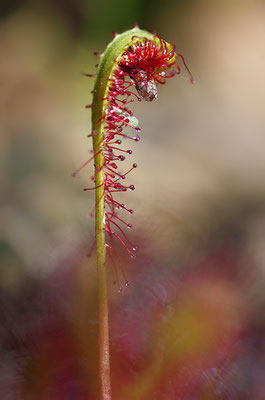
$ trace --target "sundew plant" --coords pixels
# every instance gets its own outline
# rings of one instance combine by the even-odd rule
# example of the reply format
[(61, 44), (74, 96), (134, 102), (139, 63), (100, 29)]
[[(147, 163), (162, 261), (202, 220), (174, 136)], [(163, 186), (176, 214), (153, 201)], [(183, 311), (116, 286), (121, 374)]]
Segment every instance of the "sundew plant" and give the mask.
[[(116, 199), (114, 194), (121, 192), (131, 191), (135, 189), (135, 185), (126, 183), (127, 176), (138, 166), (133, 161), (128, 171), (122, 171), (122, 162), (133, 152), (128, 148), (123, 146), (123, 140), (127, 139), (139, 142), (141, 130), (137, 119), (129, 108), (132, 102), (144, 100), (150, 102), (157, 99), (157, 84), (165, 84), (167, 79), (181, 73), (181, 68), (177, 61), (179, 59), (187, 70), (190, 76), (190, 81), (194, 82), (192, 76), (181, 54), (177, 53), (174, 45), (168, 43), (158, 36), (136, 27), (121, 34), (113, 34), (113, 39), (102, 54), (95, 53), (99, 58), (98, 70), (93, 91), (93, 102), (86, 107), (92, 109), (92, 134), (94, 155), (77, 170), (74, 175), (82, 168), (93, 161), (95, 170), (94, 175), (94, 187), (83, 190), (95, 190), (95, 235), (98, 281), (99, 357), (99, 370), (102, 400), (111, 400), (110, 358), (109, 353), (109, 335), (107, 281), (105, 263), (107, 251), (112, 261), (113, 269), (119, 292), (123, 286), (119, 282), (119, 271), (116, 267), (118, 256), (115, 249), (115, 242), (119, 241), (132, 259), (135, 257), (136, 247), (128, 237), (127, 228), (132, 228), (132, 223), (127, 221), (126, 214), (131, 215), (134, 211)], [(125, 285), (129, 284), (121, 267), (120, 271)], [(85, 74), (91, 78), (95, 75)]]

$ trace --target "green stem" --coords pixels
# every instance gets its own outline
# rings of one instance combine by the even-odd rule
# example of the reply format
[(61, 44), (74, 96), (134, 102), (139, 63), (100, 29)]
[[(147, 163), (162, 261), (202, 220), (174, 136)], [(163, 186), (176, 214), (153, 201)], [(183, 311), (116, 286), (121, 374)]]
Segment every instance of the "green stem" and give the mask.
[(92, 109), (92, 120), (93, 140), (94, 154), (98, 154), (95, 158), (95, 175), (96, 199), (95, 222), (96, 245), (98, 280), (99, 334), (99, 365), (102, 400), (111, 400), (111, 394), (110, 363), (109, 340), (108, 305), (107, 284), (107, 278), (105, 266), (106, 251), (105, 236), (104, 227), (105, 229), (104, 216), (104, 174), (103, 170), (104, 158), (102, 153), (100, 152), (104, 136), (102, 118), (104, 115), (104, 111), (107, 105), (108, 90), (110, 83), (109, 78), (111, 77), (119, 59), (127, 48), (140, 38), (148, 38), (154, 40), (154, 36), (148, 32), (135, 28), (119, 35), (108, 45), (105, 51), (101, 56), (96, 80), (94, 90)]
[[(107, 278), (105, 263), (106, 251), (104, 226), (104, 188), (102, 184), (104, 177), (103, 166), (104, 158), (101, 152), (95, 159), (95, 187), (99, 186), (96, 190), (96, 198), (95, 223), (96, 245), (97, 266), (98, 278), (98, 308), (99, 330), (99, 368), (101, 391), (103, 400), (111, 400), (111, 388), (110, 367), (109, 344), (109, 333), (108, 310)], [(94, 148), (94, 155), (100, 151), (100, 140), (93, 140)], [(95, 123), (93, 127), (98, 133), (100, 130), (99, 123)], [(102, 133), (97, 136), (100, 137), (104, 134)]]

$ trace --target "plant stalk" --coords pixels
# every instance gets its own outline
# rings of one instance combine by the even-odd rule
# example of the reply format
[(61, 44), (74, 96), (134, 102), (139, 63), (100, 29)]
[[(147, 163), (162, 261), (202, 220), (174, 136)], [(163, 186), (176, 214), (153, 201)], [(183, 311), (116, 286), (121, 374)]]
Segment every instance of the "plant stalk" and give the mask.
[(96, 203), (95, 218), (97, 268), (98, 276), (98, 307), (99, 329), (99, 366), (102, 400), (111, 400), (110, 356), (109, 345), (108, 297), (107, 292), (107, 277), (105, 265), (106, 252), (105, 233), (104, 199), (105, 195), (104, 190), (104, 173), (103, 169), (104, 163), (104, 157), (101, 151), (104, 140), (103, 121), (107, 104), (108, 90), (110, 83), (110, 79), (119, 59), (128, 47), (141, 38), (149, 38), (160, 42), (150, 33), (136, 28), (119, 35), (108, 45), (105, 51), (101, 56), (96, 80), (93, 92), (92, 115), (92, 130), (94, 154), (96, 155), (94, 160), (95, 170)]
[[(96, 244), (97, 267), (98, 281), (98, 309), (99, 331), (99, 371), (102, 400), (111, 400), (111, 386), (110, 369), (109, 334), (108, 305), (107, 282), (107, 275), (105, 266), (106, 248), (105, 242), (104, 205), (104, 193), (103, 178), (104, 180), (103, 165), (104, 159), (102, 153), (99, 153), (95, 159), (95, 178), (96, 194), (95, 226)], [(103, 135), (98, 130), (99, 134), (94, 140), (94, 155), (100, 150), (100, 142), (99, 137)], [(94, 126), (94, 128), (99, 128), (98, 126)]]

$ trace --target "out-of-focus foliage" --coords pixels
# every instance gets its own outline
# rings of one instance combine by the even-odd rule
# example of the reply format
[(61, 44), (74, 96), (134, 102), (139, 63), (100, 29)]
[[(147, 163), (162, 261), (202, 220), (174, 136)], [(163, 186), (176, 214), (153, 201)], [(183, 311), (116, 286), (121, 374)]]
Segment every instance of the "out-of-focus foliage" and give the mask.
[(134, 109), (142, 127), (141, 142), (133, 145), (133, 161), (139, 165), (130, 178), (138, 190), (123, 195), (124, 201), (136, 211), (129, 221), (135, 226), (130, 235), (139, 248), (137, 260), (131, 262), (117, 244), (122, 264), (131, 285), (119, 295), (110, 275), (110, 308), (113, 391), (114, 399), (145, 400), (177, 400), (241, 399), (264, 400), (264, 361), (265, 205), (265, 127), (264, 106), (265, 100), (264, 3), (258, 0), (228, 1), (138, 1), (125, 3), (120, 1), (39, 1), (3, 1), (0, 10), (0, 181), (1, 192), (0, 215), (0, 246), (1, 258), (0, 281), (0, 398), (29, 400), (92, 399), (98, 398), (96, 276), (94, 256), (86, 257), (93, 240), (93, 221), (86, 218), (93, 207), (93, 193), (83, 191), (93, 173), (92, 167), (85, 169), (74, 181), (70, 174), (90, 156), (91, 140), (85, 136), (90, 133), (90, 111), (83, 106), (91, 101), (93, 81), (83, 77), (81, 72), (94, 73), (96, 61), (93, 52), (103, 50), (111, 32), (129, 28), (137, 21), (142, 28), (156, 31), (183, 53), (197, 81), (196, 85), (190, 86), (185, 75), (172, 79), (166, 87), (159, 87), (159, 100), (150, 104), (135, 104)]

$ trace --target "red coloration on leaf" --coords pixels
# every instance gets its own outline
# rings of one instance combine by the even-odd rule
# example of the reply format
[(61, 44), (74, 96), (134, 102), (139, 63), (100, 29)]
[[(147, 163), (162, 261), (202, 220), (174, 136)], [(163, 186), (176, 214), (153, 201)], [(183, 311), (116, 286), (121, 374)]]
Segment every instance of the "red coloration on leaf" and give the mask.
[[(106, 100), (106, 105), (104, 110), (104, 114), (100, 121), (102, 123), (104, 135), (102, 143), (102, 153), (104, 157), (104, 180), (103, 184), (106, 209), (105, 214), (105, 230), (109, 237), (109, 241), (107, 247), (109, 254), (112, 252), (116, 253), (113, 248), (113, 244), (115, 237), (119, 241), (133, 259), (134, 257), (136, 248), (130, 241), (120, 225), (131, 227), (131, 225), (119, 218), (116, 210), (123, 210), (132, 215), (133, 210), (128, 208), (123, 204), (114, 199), (114, 193), (136, 189), (133, 184), (127, 185), (123, 184), (127, 176), (137, 165), (133, 164), (131, 168), (125, 173), (121, 173), (117, 171), (117, 162), (125, 160), (125, 154), (132, 155), (131, 149), (123, 149), (119, 147), (122, 143), (122, 138), (128, 138), (136, 142), (140, 141), (138, 121), (128, 108), (128, 104), (136, 100), (140, 101), (143, 99), (147, 101), (151, 101), (157, 98), (157, 83), (164, 84), (168, 78), (180, 73), (180, 68), (176, 63), (175, 45), (169, 45), (158, 36), (154, 36), (154, 40), (139, 38), (133, 35), (132, 40), (133, 44), (126, 49), (118, 61), (112, 74), (109, 78), (109, 85), (106, 97), (101, 100)], [(126, 126), (136, 131), (137, 135), (130, 136), (124, 133)], [(115, 280), (120, 288), (115, 263), (113, 260)], [(176, 70), (172, 70), (172, 65), (176, 65)], [(132, 90), (135, 86), (137, 93)], [(110, 259), (114, 260), (112, 254)]]

